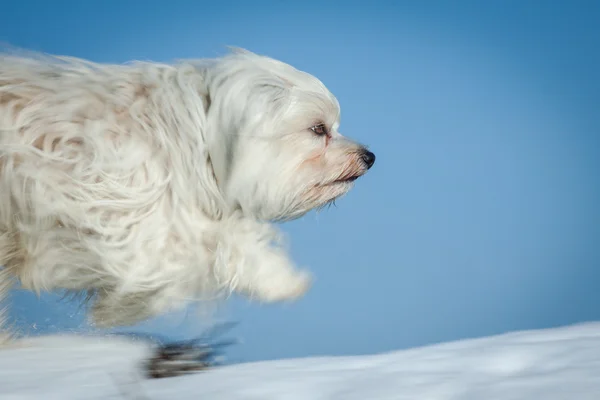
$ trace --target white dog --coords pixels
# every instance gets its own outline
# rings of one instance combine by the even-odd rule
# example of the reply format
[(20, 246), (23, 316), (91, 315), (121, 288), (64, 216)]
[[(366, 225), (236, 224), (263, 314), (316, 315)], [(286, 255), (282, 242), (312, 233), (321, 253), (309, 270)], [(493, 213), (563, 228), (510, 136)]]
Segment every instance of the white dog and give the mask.
[(126, 325), (184, 306), (188, 301), (218, 298), (233, 291), (264, 302), (291, 300), (303, 295), (310, 286), (309, 274), (294, 267), (270, 222), (296, 218), (341, 196), (374, 164), (375, 156), (364, 147), (343, 137), (338, 131), (340, 110), (337, 100), (318, 79), (281, 62), (239, 49), (220, 59), (183, 61), (175, 64), (139, 63), (124, 65), (103, 65), (72, 58), (0, 54), (0, 266), (0, 292), (16, 277), (24, 288), (38, 292), (62, 289), (89, 294), (92, 320), (100, 326)]

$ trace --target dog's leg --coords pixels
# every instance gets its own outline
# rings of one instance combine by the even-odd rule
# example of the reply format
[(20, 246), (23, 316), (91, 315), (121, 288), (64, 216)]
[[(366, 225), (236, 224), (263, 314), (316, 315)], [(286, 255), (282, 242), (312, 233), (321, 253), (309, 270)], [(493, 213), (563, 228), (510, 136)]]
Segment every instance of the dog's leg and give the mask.
[(0, 267), (0, 288), (0, 346), (7, 344), (12, 339), (12, 335), (7, 326), (7, 316), (8, 312), (7, 310), (8, 306), (4, 304), (10, 290), (12, 286), (12, 278), (6, 268)]
[(95, 294), (94, 303), (91, 312), (91, 320), (96, 326), (105, 328), (119, 326), (129, 326), (142, 321), (159, 313), (151, 308), (148, 303), (152, 300), (153, 292), (141, 292), (127, 295), (121, 294), (115, 289), (104, 289), (99, 291)]
[(221, 233), (215, 250), (215, 261), (213, 269), (217, 282), (230, 290), (264, 302), (272, 302), (296, 299), (304, 295), (311, 285), (311, 275), (306, 271), (296, 269), (279, 242), (278, 234), (272, 226), (245, 219), (234, 219), (225, 224), (225, 231)]
[(13, 283), (13, 277), (10, 270), (5, 266), (14, 258), (16, 253), (14, 236), (6, 232), (0, 231), (0, 346), (7, 344), (13, 337), (7, 326), (8, 305), (5, 303)]

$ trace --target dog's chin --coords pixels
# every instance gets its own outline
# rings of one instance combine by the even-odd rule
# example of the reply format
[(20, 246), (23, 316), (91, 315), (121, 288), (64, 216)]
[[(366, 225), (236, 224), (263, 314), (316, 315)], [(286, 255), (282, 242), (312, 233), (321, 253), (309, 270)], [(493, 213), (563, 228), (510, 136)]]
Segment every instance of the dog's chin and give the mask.
[(343, 196), (351, 190), (357, 177), (352, 178), (340, 179), (322, 183), (317, 185), (309, 192), (309, 196), (313, 201), (313, 208), (319, 209), (330, 205)]

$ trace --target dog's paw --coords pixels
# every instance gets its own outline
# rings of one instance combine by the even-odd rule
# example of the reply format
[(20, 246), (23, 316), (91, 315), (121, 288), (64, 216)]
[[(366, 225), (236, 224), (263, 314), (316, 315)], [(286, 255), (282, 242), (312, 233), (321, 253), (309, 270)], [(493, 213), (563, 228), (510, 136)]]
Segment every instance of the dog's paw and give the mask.
[(310, 288), (312, 284), (312, 276), (307, 271), (286, 271), (286, 274), (279, 274), (267, 277), (259, 282), (253, 294), (256, 297), (261, 301), (266, 302), (270, 302), (291, 301), (296, 300), (303, 296)]

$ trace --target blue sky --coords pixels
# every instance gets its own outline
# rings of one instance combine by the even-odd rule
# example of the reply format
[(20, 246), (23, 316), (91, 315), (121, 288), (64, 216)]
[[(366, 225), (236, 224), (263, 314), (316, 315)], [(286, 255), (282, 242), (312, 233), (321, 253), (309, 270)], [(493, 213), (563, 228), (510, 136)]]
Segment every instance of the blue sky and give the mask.
[[(259, 306), (234, 298), (217, 315), (241, 323), (233, 333), (245, 342), (230, 351), (232, 359), (242, 361), (299, 356), (371, 353), (515, 330), (556, 326), (600, 319), (600, 51), (600, 3), (593, 1), (557, 2), (513, 0), (499, 1), (280, 2), (128, 1), (85, 1), (37, 2), (23, 0), (4, 4), (0, 16), (0, 40), (19, 47), (110, 62), (144, 59), (163, 61), (188, 57), (210, 57), (224, 53), (226, 45), (239, 46), (286, 61), (319, 77), (339, 99), (342, 109), (342, 133), (369, 145), (378, 156), (375, 167), (337, 207), (281, 226), (291, 239), (293, 257), (299, 265), (310, 267), (317, 279), (311, 293), (295, 304)], [(73, 303), (17, 292), (14, 296), (14, 318), (23, 329), (39, 333), (82, 328), (82, 314)], [(201, 331), (203, 318), (182, 313), (147, 322), (139, 328), (176, 337), (188, 337)]]

